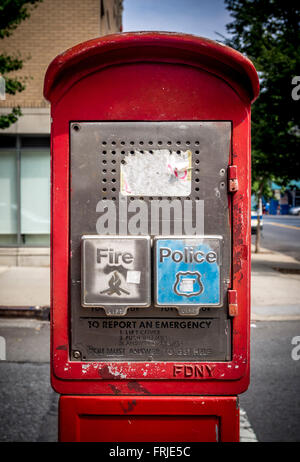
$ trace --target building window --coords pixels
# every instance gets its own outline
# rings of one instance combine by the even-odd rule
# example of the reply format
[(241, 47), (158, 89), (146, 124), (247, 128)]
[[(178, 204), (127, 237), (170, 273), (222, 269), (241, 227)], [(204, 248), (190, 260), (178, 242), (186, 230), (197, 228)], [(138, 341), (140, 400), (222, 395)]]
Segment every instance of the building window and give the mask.
[(50, 136), (38, 137), (1, 135), (0, 140), (0, 246), (49, 246), (50, 241)]
[(101, 0), (100, 3), (100, 14), (101, 18), (103, 18), (105, 14), (104, 1), (105, 0)]

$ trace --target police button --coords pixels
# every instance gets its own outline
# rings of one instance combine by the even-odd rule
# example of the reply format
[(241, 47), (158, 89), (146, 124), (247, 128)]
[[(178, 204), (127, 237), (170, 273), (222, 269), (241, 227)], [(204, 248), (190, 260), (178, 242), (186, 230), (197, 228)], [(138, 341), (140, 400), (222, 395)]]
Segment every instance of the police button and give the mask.
[(87, 235), (81, 237), (82, 253), (82, 293), (81, 301), (83, 307), (100, 307), (104, 309), (107, 315), (115, 316), (125, 315), (129, 307), (148, 307), (151, 302), (151, 285), (150, 262), (150, 254), (151, 248), (150, 237), (146, 236), (111, 236)]
[(200, 307), (220, 307), (222, 304), (223, 292), (221, 286), (221, 262), (223, 240), (221, 236), (193, 237), (181, 236), (183, 237), (158, 237), (154, 238), (155, 260), (155, 306), (172, 306), (176, 307), (180, 315), (198, 315)]

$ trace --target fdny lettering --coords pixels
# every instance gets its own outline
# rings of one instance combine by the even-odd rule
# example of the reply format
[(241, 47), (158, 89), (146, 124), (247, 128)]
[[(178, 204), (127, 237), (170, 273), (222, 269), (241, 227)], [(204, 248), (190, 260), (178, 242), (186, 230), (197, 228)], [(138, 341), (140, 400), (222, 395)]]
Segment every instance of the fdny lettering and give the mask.
[(176, 365), (176, 363), (173, 367), (173, 376), (176, 377), (181, 377), (200, 378), (213, 377), (213, 373), (215, 368), (215, 366), (211, 365)]
[(116, 265), (120, 264), (120, 260), (125, 264), (129, 264), (133, 262), (134, 258), (132, 254), (128, 252), (115, 251), (114, 249), (109, 248), (97, 248), (97, 263), (102, 263), (105, 259), (109, 265)]
[(200, 250), (194, 251), (194, 248), (191, 246), (186, 246), (183, 251), (177, 250), (173, 251), (167, 247), (161, 247), (160, 249), (159, 260), (161, 264), (165, 260), (170, 258), (176, 263), (182, 262), (187, 263), (204, 263), (202, 262), (215, 263), (217, 260), (217, 255), (214, 251), (210, 251), (206, 254)]

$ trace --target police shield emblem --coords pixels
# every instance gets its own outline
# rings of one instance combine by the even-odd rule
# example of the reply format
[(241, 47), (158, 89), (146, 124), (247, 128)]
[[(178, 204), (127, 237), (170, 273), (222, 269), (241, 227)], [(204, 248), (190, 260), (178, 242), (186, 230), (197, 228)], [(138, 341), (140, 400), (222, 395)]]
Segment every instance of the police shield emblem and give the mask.
[(174, 292), (178, 295), (188, 297), (199, 295), (203, 292), (204, 288), (201, 279), (201, 274), (195, 270), (194, 272), (188, 271), (185, 272), (181, 271), (176, 274), (176, 280), (174, 286)]

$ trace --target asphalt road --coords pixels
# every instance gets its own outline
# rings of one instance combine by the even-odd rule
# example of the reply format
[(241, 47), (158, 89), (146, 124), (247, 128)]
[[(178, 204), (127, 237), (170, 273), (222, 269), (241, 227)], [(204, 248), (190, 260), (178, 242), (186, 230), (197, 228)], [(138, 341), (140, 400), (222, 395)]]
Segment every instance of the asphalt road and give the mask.
[[(284, 253), (300, 261), (300, 216), (280, 215), (263, 215), (263, 229), (261, 242), (261, 246), (267, 249)], [(252, 242), (255, 243), (255, 235), (252, 235)]]
[(292, 349), (296, 346), (291, 343), (293, 338), (300, 335), (300, 321), (259, 321), (251, 324), (251, 370), (250, 385), (247, 391), (240, 396), (240, 405), (246, 412), (251, 425), (259, 442), (300, 442), (300, 354), (298, 360), (292, 359)]
[(6, 319), (0, 318), (0, 336), (5, 339), (6, 349), (6, 360), (0, 362), (0, 442), (51, 442), (57, 441), (57, 410), (58, 396), (52, 389), (50, 383), (49, 350), (50, 334), (50, 326), (48, 322), (26, 319)]

